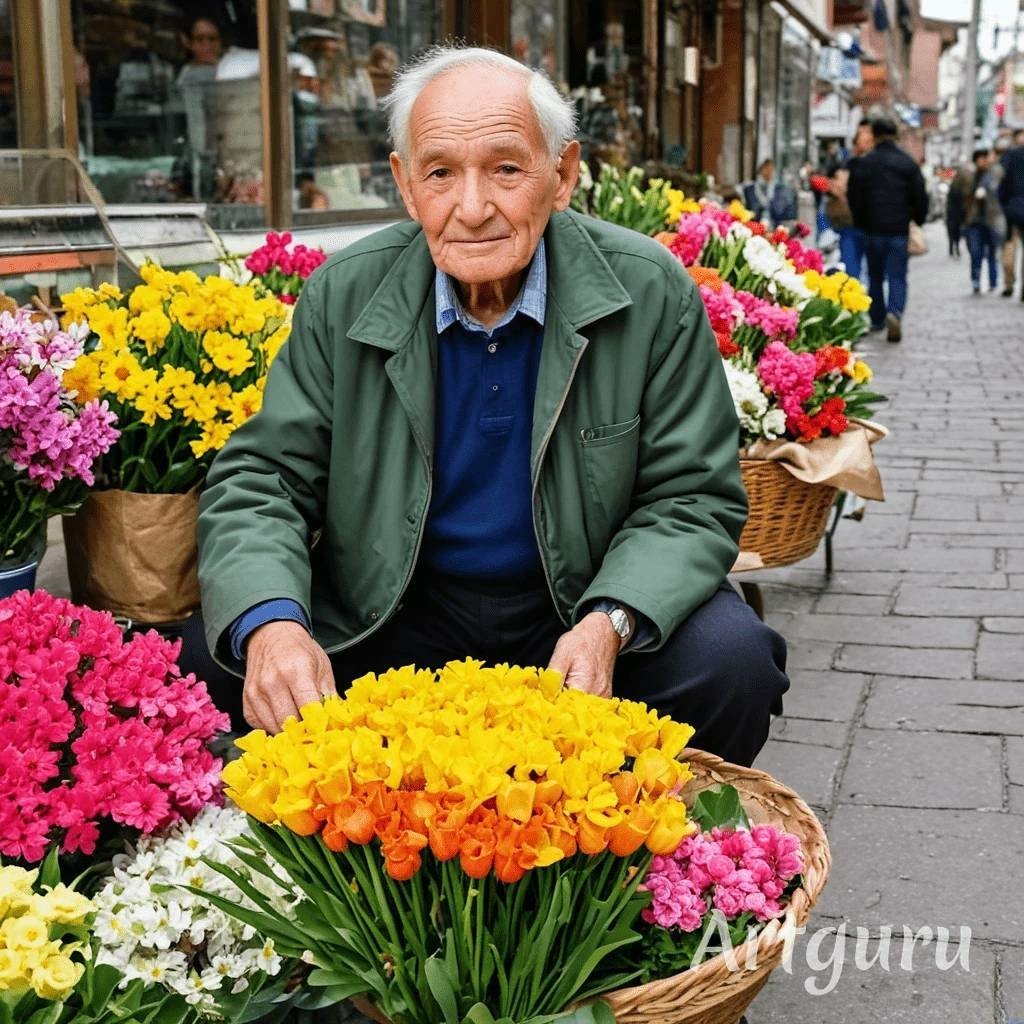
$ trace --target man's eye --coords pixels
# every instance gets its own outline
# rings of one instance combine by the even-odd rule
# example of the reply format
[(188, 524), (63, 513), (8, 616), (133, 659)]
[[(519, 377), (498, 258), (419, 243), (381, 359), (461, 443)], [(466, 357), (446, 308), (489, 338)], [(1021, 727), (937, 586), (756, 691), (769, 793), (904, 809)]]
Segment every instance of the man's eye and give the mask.
[(451, 172), (446, 168), (437, 168), (428, 173), (428, 178), (441, 179), (449, 176)]
[(509, 164), (504, 164), (499, 166), (499, 173), (503, 175), (511, 175), (519, 173), (520, 169), (517, 165)]

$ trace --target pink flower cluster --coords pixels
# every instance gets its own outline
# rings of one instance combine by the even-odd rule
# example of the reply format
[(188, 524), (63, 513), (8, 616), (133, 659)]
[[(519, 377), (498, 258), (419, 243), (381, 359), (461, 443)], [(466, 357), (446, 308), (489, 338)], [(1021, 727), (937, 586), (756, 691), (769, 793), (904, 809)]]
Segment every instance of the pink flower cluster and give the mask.
[(213, 705), (204, 685), (191, 675), (181, 678), (176, 662), (179, 648), (152, 631), (126, 640), (110, 615), (82, 607), (40, 591), (20, 591), (0, 602), (0, 855), (36, 863), (54, 841), (63, 851), (93, 853), (103, 819), (148, 833), (184, 816), (190, 817), (219, 795), (220, 761), (210, 754), (206, 744), (230, 723)]
[(245, 267), (262, 280), (264, 284), (286, 304), (294, 304), (304, 282), (316, 268), (327, 258), (323, 250), (310, 248), (301, 243), (288, 250), (293, 241), (291, 233), (268, 232), (264, 244), (246, 258)]
[(64, 370), (71, 366), (82, 352), (82, 342), (58, 328), (53, 320), (40, 320), (26, 307), (0, 314), (0, 461), (7, 461), (46, 491), (52, 491), (62, 479), (78, 479), (91, 486), (93, 482), (93, 464), (99, 456), (108, 451), (120, 434), (113, 426), (117, 419), (105, 402), (93, 401), (81, 407), (75, 404), (61, 382)]
[(767, 825), (756, 825), (750, 831), (713, 829), (710, 833), (697, 833), (686, 838), (672, 855), (654, 857), (641, 889), (652, 893), (652, 902), (641, 914), (646, 923), (688, 932), (698, 931), (711, 908), (717, 908), (729, 919), (749, 912), (761, 923), (780, 916), (784, 909), (780, 900), (788, 884), (802, 869), (802, 858), (797, 837)]
[(785, 339), (790, 341), (796, 337), (799, 320), (799, 313), (796, 309), (775, 304), (774, 302), (760, 298), (750, 292), (738, 291), (735, 296), (743, 308), (745, 323), (758, 328), (771, 340)]
[(812, 396), (817, 369), (814, 353), (795, 353), (780, 341), (774, 341), (766, 347), (758, 362), (757, 371), (767, 390), (778, 397), (780, 405), (789, 420), (797, 417), (804, 413), (803, 405)]
[(707, 207), (700, 212), (683, 213), (678, 223), (676, 238), (671, 242), (670, 251), (686, 266), (690, 266), (697, 262), (704, 250), (709, 239), (714, 235), (720, 237), (715, 220), (706, 216)]

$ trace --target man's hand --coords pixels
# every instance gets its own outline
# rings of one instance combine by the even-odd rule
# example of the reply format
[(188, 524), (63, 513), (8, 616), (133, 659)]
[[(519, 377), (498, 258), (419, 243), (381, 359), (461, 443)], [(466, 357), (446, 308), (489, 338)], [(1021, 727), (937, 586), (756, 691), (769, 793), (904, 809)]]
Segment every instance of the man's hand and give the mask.
[(329, 658), (301, 624), (289, 621), (272, 621), (256, 629), (248, 639), (246, 647), (246, 671), (243, 695), (243, 715), (252, 726), (273, 733), (279, 732), (284, 721), (290, 715), (296, 715), (303, 705), (335, 692), (335, 684)]
[(561, 636), (556, 645), (548, 667), (561, 672), (565, 686), (603, 697), (610, 697), (612, 693), (612, 681), (615, 662), (622, 643), (606, 613), (598, 611), (585, 615), (574, 628)]

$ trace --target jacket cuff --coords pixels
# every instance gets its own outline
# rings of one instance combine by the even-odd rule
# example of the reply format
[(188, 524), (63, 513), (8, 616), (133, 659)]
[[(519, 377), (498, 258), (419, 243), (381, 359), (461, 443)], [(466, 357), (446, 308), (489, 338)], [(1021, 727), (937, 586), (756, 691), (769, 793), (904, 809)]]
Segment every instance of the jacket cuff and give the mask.
[(296, 621), (309, 631), (309, 621), (302, 607), (293, 599), (283, 598), (264, 601), (254, 606), (240, 616), (231, 626), (229, 630), (231, 654), (240, 662), (244, 662), (244, 650), (245, 642), (256, 629), (272, 621)]

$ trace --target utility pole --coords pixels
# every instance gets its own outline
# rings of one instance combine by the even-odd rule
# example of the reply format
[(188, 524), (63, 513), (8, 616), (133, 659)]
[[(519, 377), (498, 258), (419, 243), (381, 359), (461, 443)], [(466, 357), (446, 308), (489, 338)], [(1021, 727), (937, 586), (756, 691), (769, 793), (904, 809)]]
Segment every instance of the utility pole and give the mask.
[(962, 122), (961, 149), (962, 162), (969, 165), (974, 148), (974, 133), (976, 118), (976, 92), (978, 72), (978, 37), (980, 18), (981, 0), (972, 0), (972, 12), (968, 29), (966, 58), (964, 68), (964, 116)]

